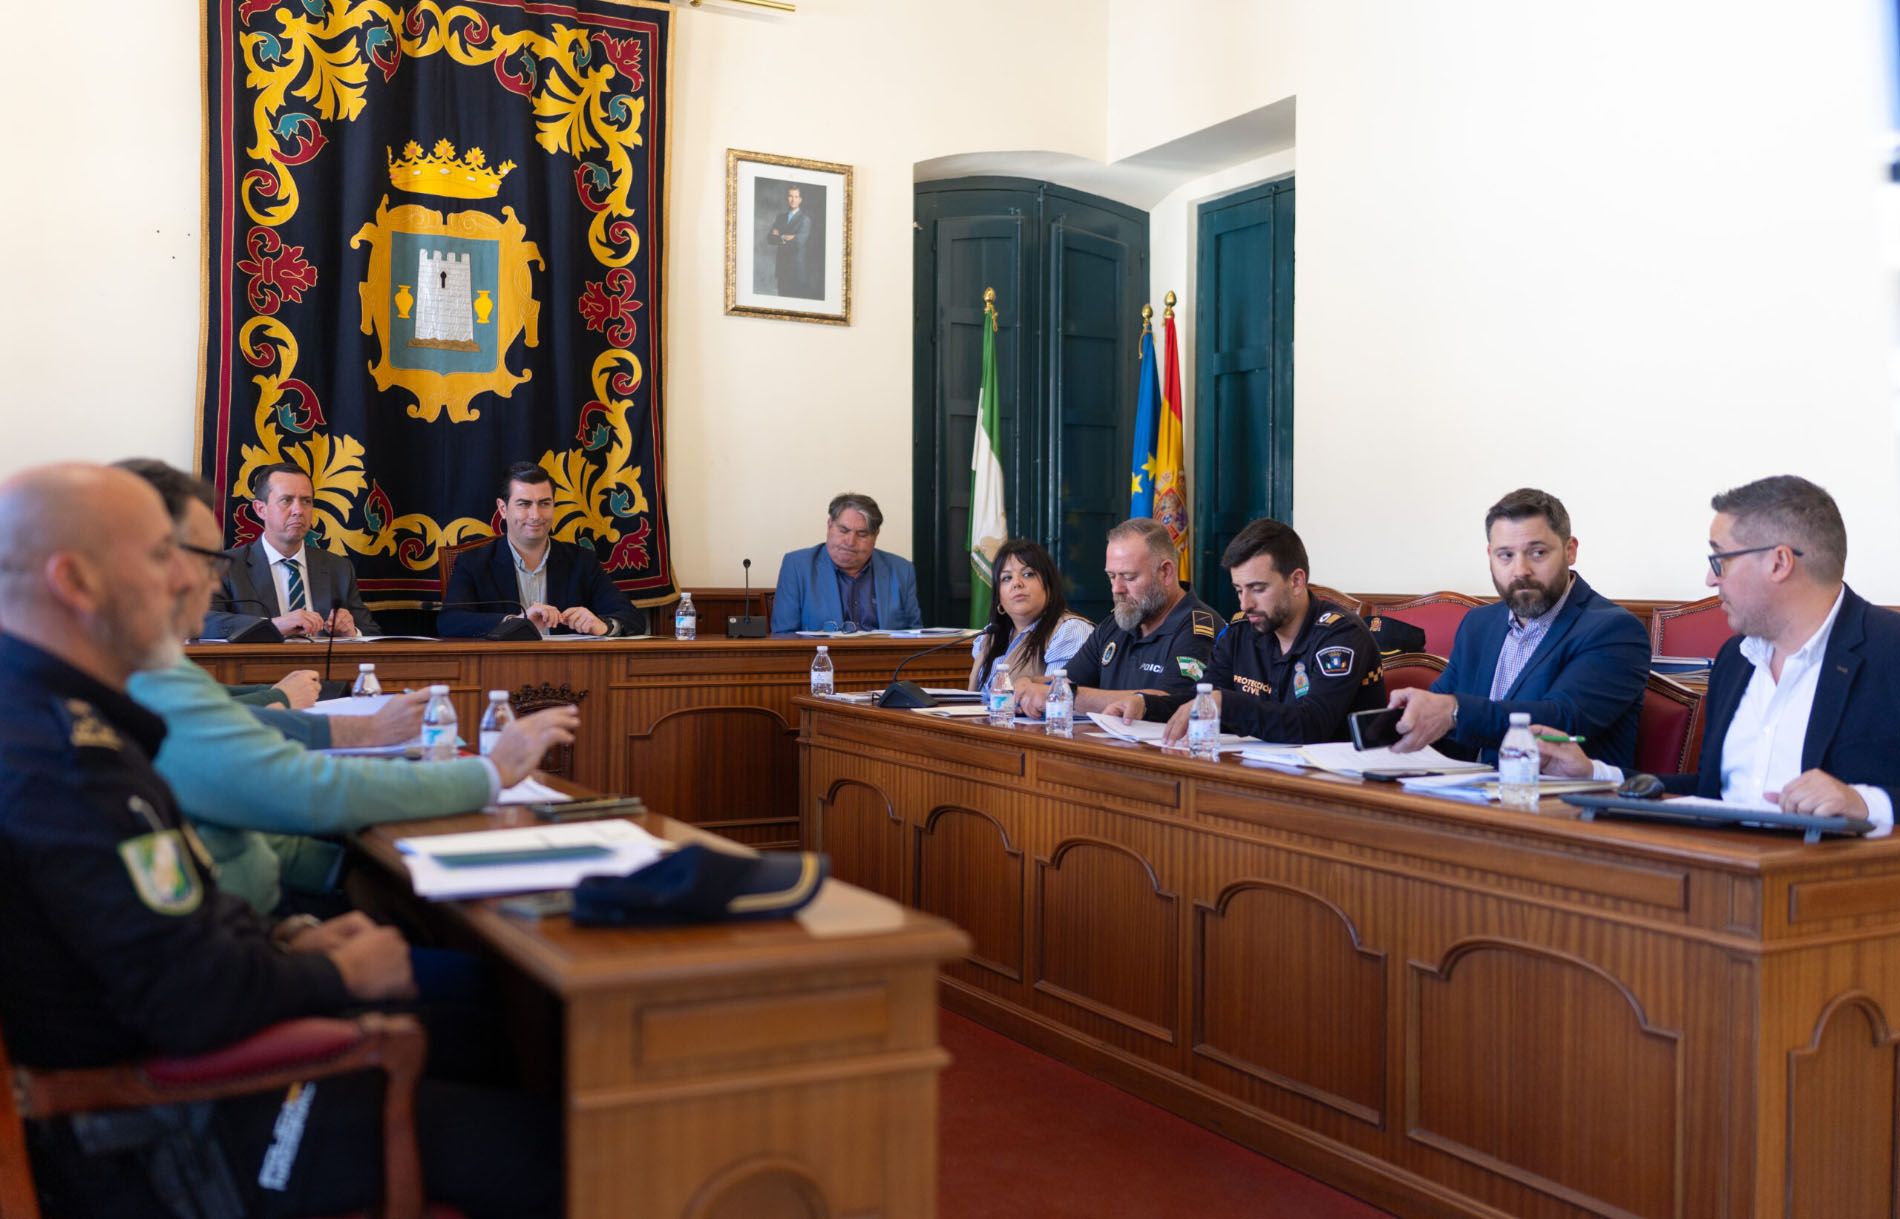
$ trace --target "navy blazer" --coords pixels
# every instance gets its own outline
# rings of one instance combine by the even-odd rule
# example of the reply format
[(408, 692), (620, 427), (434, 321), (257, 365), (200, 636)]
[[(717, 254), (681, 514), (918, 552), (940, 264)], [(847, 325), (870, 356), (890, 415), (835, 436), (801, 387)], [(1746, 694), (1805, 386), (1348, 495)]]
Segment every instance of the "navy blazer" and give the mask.
[[(441, 636), (483, 637), (506, 617), (522, 613), (512, 551), (501, 538), (462, 554), (453, 568), (444, 607), (438, 616), (437, 629)], [(619, 624), (618, 635), (640, 635), (646, 631), (646, 613), (632, 606), (625, 594), (602, 572), (590, 549), (551, 539), (546, 571), (546, 601), (562, 611), (581, 604), (605, 621)]]
[[(774, 633), (823, 629), (826, 621), (841, 622), (844, 617), (837, 584), (837, 571), (823, 542), (816, 546), (787, 553), (781, 561), (771, 617), (771, 628)], [(880, 630), (913, 629), (923, 626), (916, 590), (915, 570), (909, 560), (874, 549), (870, 558)]]
[(1493, 764), (1511, 712), (1528, 712), (1533, 722), (1585, 737), (1585, 753), (1628, 770), (1635, 764), (1639, 715), (1652, 651), (1647, 631), (1634, 615), (1596, 592), (1577, 574), (1564, 607), (1501, 702), (1488, 698), (1509, 623), (1509, 607), (1502, 601), (1471, 610), (1458, 626), (1449, 663), (1430, 689), (1458, 696), (1457, 726), (1446, 739), (1464, 745), (1482, 761)]
[[(1802, 771), (1818, 768), (1844, 783), (1881, 787), (1900, 810), (1900, 752), (1893, 741), (1893, 725), (1900, 720), (1900, 614), (1870, 604), (1847, 588), (1824, 652), (1801, 754)], [(1707, 721), (1698, 771), (1664, 779), (1668, 790), (1721, 798), (1723, 746), (1734, 716), (1756, 669), (1741, 651), (1741, 637), (1731, 637), (1720, 650), (1711, 671), (1705, 702)]]
[[(277, 618), (278, 595), (262, 537), (224, 552), (232, 561), (199, 634), (206, 638), (225, 638), (260, 619)], [(363, 603), (350, 560), (321, 548), (313, 537), (307, 537), (304, 548), (306, 593), (309, 608), (326, 617), (335, 606), (347, 610), (360, 634), (381, 635), (380, 627)]]

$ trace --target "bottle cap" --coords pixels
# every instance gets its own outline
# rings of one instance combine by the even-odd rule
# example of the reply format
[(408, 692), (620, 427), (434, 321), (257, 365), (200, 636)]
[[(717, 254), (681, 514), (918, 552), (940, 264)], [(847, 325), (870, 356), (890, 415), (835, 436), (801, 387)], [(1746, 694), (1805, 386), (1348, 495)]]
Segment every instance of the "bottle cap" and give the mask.
[(507, 690), (489, 690), (488, 697), (491, 702), (496, 701), (503, 701), (507, 700), (509, 696)]
[(1510, 726), (1515, 727), (1521, 726), (1528, 727), (1530, 723), (1530, 715), (1526, 712), (1512, 712), (1509, 716), (1509, 722)]
[(1050, 670), (1048, 676), (1052, 678), (1057, 677), (1066, 677), (1066, 668), (1062, 667), (1057, 667)]
[(432, 696), (439, 695), (447, 695), (449, 688), (446, 684), (433, 684), (428, 687), (429, 692)]
[(366, 662), (359, 664), (359, 672), (373, 672), (375, 668), (374, 663)]
[(817, 645), (817, 652), (820, 654), (828, 654), (828, 646), (823, 644)]
[(1212, 687), (1211, 683), (1203, 682), (1197, 683), (1196, 688), (1197, 693), (1207, 694), (1212, 692)]

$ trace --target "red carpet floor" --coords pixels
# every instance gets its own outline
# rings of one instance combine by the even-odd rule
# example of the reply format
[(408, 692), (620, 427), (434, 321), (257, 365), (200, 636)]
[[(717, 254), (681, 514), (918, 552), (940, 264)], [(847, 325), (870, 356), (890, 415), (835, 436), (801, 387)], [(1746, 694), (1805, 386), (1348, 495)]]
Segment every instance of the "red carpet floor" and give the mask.
[(940, 1219), (1376, 1219), (1382, 1212), (948, 1011), (941, 1012), (941, 1040), (955, 1060), (941, 1077)]

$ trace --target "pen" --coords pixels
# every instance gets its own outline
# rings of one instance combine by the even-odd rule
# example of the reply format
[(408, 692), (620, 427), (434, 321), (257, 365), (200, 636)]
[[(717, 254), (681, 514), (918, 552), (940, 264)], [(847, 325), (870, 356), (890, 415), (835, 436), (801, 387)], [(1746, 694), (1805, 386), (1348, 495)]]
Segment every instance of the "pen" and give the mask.
[(1541, 741), (1552, 743), (1563, 743), (1580, 744), (1585, 742), (1584, 736), (1556, 733), (1539, 733), (1536, 738)]

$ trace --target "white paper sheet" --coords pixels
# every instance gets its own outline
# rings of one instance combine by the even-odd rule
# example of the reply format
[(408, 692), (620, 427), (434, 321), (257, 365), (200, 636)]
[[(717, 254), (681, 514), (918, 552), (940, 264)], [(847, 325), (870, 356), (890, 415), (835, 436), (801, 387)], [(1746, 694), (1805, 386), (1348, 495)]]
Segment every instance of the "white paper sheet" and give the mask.
[[(1143, 721), (1125, 723), (1118, 717), (1090, 711), (1086, 718), (1105, 733), (1117, 739), (1162, 747), (1165, 724)], [(1222, 753), (1239, 752), (1250, 746), (1262, 744), (1255, 738), (1229, 733), (1222, 733), (1217, 735), (1217, 749)], [(1171, 748), (1185, 750), (1185, 739)]]
[(320, 700), (305, 710), (313, 714), (332, 716), (358, 716), (373, 715), (380, 710), (395, 696), (390, 693), (363, 697), (344, 697)]
[(501, 791), (496, 803), (500, 805), (522, 805), (534, 803), (557, 803), (569, 801), (573, 798), (529, 777)]
[[(667, 845), (635, 824), (617, 818), (568, 824), (400, 839), (396, 844), (418, 896), (443, 900), (512, 893), (571, 888), (588, 875), (626, 875), (659, 859)], [(440, 862), (440, 856), (457, 852), (528, 851), (538, 848), (556, 849), (566, 846), (601, 846), (610, 854), (591, 858), (476, 866), (449, 866)]]
[(1437, 773), (1472, 772), (1490, 769), (1480, 764), (1460, 761), (1446, 756), (1429, 747), (1408, 753), (1398, 753), (1386, 748), (1359, 751), (1349, 742), (1330, 742), (1304, 745), (1300, 750), (1310, 765), (1318, 769), (1351, 777), (1360, 777), (1365, 770), (1433, 772)]

